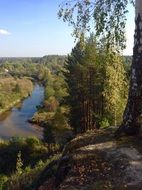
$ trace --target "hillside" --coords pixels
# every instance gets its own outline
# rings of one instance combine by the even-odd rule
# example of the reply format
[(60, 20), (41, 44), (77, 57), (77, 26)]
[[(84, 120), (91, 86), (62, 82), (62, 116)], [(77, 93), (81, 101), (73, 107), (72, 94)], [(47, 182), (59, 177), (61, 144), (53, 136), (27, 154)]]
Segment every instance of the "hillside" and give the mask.
[[(123, 137), (122, 139), (116, 140), (113, 137), (112, 133), (114, 129), (111, 129), (88, 132), (86, 134), (78, 136), (74, 139), (66, 146), (64, 150), (61, 158), (58, 162), (57, 172), (49, 179), (47, 178), (44, 183), (36, 189), (43, 190), (47, 189), (52, 190), (56, 189), (61, 190), (99, 190), (105, 189), (109, 190), (113, 189), (118, 190), (137, 190), (141, 189), (142, 181), (142, 157), (141, 140), (141, 135), (136, 137)], [(51, 168), (53, 169), (57, 164), (53, 163), (52, 167), (44, 171), (44, 176), (49, 176), (47, 172), (51, 172)]]

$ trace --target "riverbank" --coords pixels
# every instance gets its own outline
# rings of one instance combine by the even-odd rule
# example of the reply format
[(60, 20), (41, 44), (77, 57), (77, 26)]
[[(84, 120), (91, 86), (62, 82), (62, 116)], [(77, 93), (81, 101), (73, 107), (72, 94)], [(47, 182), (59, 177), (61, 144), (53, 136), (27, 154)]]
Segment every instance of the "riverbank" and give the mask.
[(10, 110), (14, 107), (21, 102), (30, 95), (26, 95), (28, 96), (22, 97), (20, 98), (10, 104), (6, 107), (4, 109), (0, 110), (0, 115), (1, 115)]
[[(3, 139), (9, 139), (12, 137), (18, 136), (19, 137), (25, 137), (34, 136), (40, 139), (42, 139), (43, 135), (43, 131), (42, 128), (38, 127), (35, 127), (35, 125), (30, 124), (28, 121), (34, 114), (37, 110), (37, 106), (39, 106), (43, 100), (44, 96), (44, 87), (38, 84), (36, 84), (35, 83), (34, 88), (30, 96), (24, 96), (27, 98), (21, 99), (20, 98), (8, 105), (14, 108), (0, 115), (0, 138)], [(9, 108), (11, 107), (7, 107), (7, 109)], [(12, 106), (15, 105), (17, 106)], [(22, 99), (22, 103), (21, 101)]]
[(0, 79), (0, 111), (0, 115), (9, 110), (17, 104), (21, 102), (24, 98), (28, 97), (31, 93), (33, 89), (33, 84), (30, 79), (24, 78), (20, 79), (16, 79), (12, 77), (8, 77)]

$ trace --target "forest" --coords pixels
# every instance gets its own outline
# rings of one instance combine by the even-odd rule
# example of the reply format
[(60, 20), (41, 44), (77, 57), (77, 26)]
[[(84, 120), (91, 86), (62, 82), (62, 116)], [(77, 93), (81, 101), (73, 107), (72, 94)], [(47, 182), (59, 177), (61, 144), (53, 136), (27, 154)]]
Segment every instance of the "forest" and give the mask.
[[(142, 3), (138, 0), (134, 1), (120, 0), (112, 1), (108, 0), (104, 1), (98, 0), (82, 0), (68, 1), (68, 0), (61, 3), (58, 9), (58, 18), (69, 24), (72, 29), (72, 35), (75, 40), (74, 46), (69, 54), (65, 55), (46, 55), (42, 57), (1, 57), (0, 60), (0, 190), (138, 190), (142, 189), (142, 148), (141, 135), (142, 113), (142, 68), (141, 64), (142, 52), (142, 30), (141, 24), (142, 22)], [(130, 4), (135, 10), (135, 28), (133, 54), (124, 56), (123, 51), (126, 47), (125, 27)], [(8, 136), (4, 135), (5, 129)], [(93, 32), (91, 22), (94, 25)]]
[[(49, 111), (49, 115), (53, 115), (55, 111), (59, 105), (58, 101), (62, 99), (62, 98), (66, 92), (64, 90), (60, 92), (60, 87), (63, 86), (64, 88), (64, 81), (60, 73), (65, 61), (65, 56), (58, 56), (49, 56), (41, 58), (0, 58), (0, 108), (1, 120), (4, 116), (3, 114), (8, 110), (9, 110), (31, 94), (33, 90), (35, 83), (39, 83), (44, 86), (45, 90), (45, 97), (44, 101), (41, 106), (39, 105), (37, 114), (36, 112), (32, 119), (31, 117), (31, 122), (35, 122), (39, 124), (43, 128), (43, 120), (45, 124), (46, 123)], [(47, 130), (46, 128), (42, 136), (44, 136), (43, 140), (33, 136), (25, 138), (16, 136), (6, 141), (1, 139), (0, 146), (0, 157), (1, 161), (0, 170), (0, 189), (21, 189), (21, 185), (25, 187), (32, 185), (33, 178), (34, 180), (44, 168), (48, 164), (59, 157), (60, 153), (59, 154), (60, 147), (62, 143), (56, 142), (52, 139), (52, 131), (48, 130), (51, 133), (46, 136)], [(21, 177), (24, 179), (23, 184), (18, 184)], [(52, 94), (56, 89), (56, 97)], [(51, 88), (55, 88), (54, 90)], [(50, 109), (47, 107), (51, 107)]]
[[(36, 137), (13, 137), (7, 141), (1, 140), (0, 152), (1, 165), (0, 163), (1, 179), (1, 189), (34, 189), (38, 183), (38, 179), (43, 170), (50, 164), (61, 157), (61, 153), (66, 143), (72, 139), (78, 134), (87, 132), (89, 130), (93, 130), (106, 129), (110, 126), (118, 126), (122, 120), (122, 116), (126, 103), (128, 91), (128, 86), (130, 75), (131, 57), (123, 57), (111, 54), (106, 57), (95, 44), (95, 38), (92, 33), (91, 36), (84, 41), (84, 45), (82, 50), (82, 43), (78, 42), (69, 56), (60, 56), (54, 55), (45, 56), (42, 58), (5, 58), (0, 59), (0, 85), (1, 91), (0, 95), (1, 105), (0, 109), (1, 114), (10, 109), (19, 102), (30, 95), (33, 89), (35, 83), (39, 83), (44, 86), (44, 101), (37, 107), (37, 111), (32, 118), (29, 118), (29, 123), (36, 124), (43, 128), (43, 138), (41, 140)], [(103, 68), (103, 64), (107, 59), (107, 64)], [(119, 68), (119, 73), (117, 72)]]

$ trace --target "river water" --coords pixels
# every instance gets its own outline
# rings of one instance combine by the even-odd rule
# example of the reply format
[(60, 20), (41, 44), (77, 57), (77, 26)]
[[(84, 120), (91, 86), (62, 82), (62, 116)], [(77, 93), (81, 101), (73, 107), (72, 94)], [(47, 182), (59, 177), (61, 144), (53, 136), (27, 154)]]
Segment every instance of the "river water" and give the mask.
[(28, 119), (30, 119), (36, 111), (37, 111), (36, 106), (40, 105), (44, 98), (44, 87), (38, 84), (35, 84), (34, 89), (31, 95), (18, 105), (14, 107), (9, 111), (5, 112), (4, 114), (0, 115), (0, 138), (4, 139), (8, 139), (14, 136), (26, 137), (31, 136), (35, 136), (41, 138), (42, 136), (42, 130), (38, 126), (30, 124), (28, 121)]

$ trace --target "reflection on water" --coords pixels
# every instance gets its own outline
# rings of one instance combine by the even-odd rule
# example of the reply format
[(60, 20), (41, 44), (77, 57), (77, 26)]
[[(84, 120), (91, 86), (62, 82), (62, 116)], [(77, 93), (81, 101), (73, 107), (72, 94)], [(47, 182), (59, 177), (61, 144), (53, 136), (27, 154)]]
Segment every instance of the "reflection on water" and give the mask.
[(42, 134), (42, 132), (40, 128), (36, 127), (29, 123), (28, 122), (27, 120), (31, 118), (36, 111), (36, 106), (40, 104), (43, 100), (44, 96), (44, 88), (38, 84), (36, 84), (32, 93), (30, 97), (26, 98), (23, 102), (14, 107), (11, 111), (8, 111), (0, 116), (0, 138), (4, 138), (5, 139), (9, 138), (13, 136), (20, 136), (24, 137), (31, 136), (36, 136), (41, 138)]

